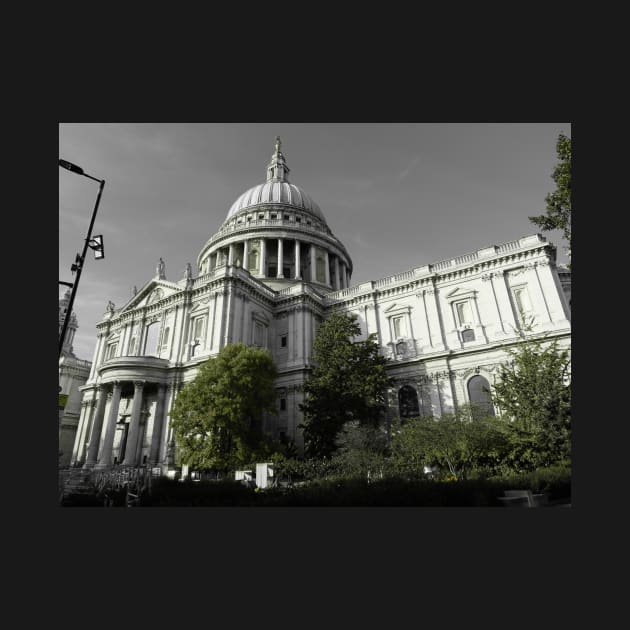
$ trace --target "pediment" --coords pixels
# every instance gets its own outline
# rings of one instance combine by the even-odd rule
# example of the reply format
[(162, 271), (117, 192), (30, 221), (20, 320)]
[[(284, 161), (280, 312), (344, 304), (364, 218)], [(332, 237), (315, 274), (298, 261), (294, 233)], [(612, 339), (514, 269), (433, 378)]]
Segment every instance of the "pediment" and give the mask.
[(148, 306), (177, 293), (181, 292), (182, 288), (173, 283), (166, 281), (153, 279), (146, 284), (143, 288), (138, 291), (120, 311), (124, 312)]
[(465, 289), (458, 287), (451, 291), (445, 296), (448, 301), (452, 301), (460, 298), (465, 299), (470, 298), (474, 298), (477, 292), (476, 290), (470, 289)]
[(400, 303), (394, 303), (383, 311), (390, 315), (405, 312), (410, 312), (412, 307), (408, 304), (404, 303), (398, 304)]

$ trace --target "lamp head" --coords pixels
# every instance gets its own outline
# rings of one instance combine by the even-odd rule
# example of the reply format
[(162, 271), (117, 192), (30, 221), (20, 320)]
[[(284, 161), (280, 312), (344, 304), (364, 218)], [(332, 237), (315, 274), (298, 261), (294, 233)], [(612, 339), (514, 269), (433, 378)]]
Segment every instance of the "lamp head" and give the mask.
[(75, 173), (82, 175), (84, 174), (84, 172), (82, 168), (72, 163), (62, 159), (59, 159), (59, 166), (60, 166)]

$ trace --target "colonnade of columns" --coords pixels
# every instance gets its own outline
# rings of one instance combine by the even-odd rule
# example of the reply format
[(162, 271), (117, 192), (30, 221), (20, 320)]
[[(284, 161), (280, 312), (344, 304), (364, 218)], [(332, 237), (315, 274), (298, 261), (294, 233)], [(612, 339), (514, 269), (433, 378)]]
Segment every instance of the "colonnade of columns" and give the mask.
[[(236, 247), (242, 244), (242, 266), (248, 269), (248, 257), (251, 250), (250, 240), (260, 242), (257, 274), (263, 277), (267, 277), (268, 250), (267, 243), (277, 241), (277, 269), (275, 277), (279, 279), (285, 278), (284, 269), (285, 260), (293, 256), (293, 279), (317, 282), (317, 261), (316, 246), (311, 243), (294, 239), (252, 237), (239, 243), (232, 243), (228, 246), (227, 265), (233, 265), (236, 261)], [(324, 258), (324, 280), (319, 280), (334, 290), (344, 289), (350, 286), (350, 271), (343, 259), (339, 256), (321, 247)], [(310, 278), (302, 278), (301, 269), (301, 256), (302, 248), (305, 244), (309, 248), (310, 264)], [(285, 241), (294, 241), (294, 252), (285, 250)], [(214, 255), (225, 260), (224, 255), (217, 251)], [(331, 271), (331, 256), (333, 262)]]
[[(96, 386), (96, 406), (85, 404), (80, 424), (89, 422), (90, 410), (94, 408), (85, 460), (83, 464), (83, 468), (105, 469), (114, 465), (113, 456), (116, 432), (121, 415), (120, 406), (123, 389), (123, 382), (115, 381), (110, 384), (103, 384)], [(126, 430), (126, 439), (119, 441), (117, 464), (125, 466), (135, 466), (143, 464), (142, 449), (138, 443), (144, 439), (142, 417), (145, 411), (142, 406), (145, 401), (147, 384), (145, 380), (134, 380), (133, 385), (133, 394), (130, 417)], [(154, 466), (161, 463), (160, 458), (164, 440), (162, 439), (166, 432), (167, 393), (173, 393), (172, 385), (160, 383), (157, 386), (157, 398), (151, 432), (151, 440), (146, 463)], [(86, 430), (79, 430), (77, 434), (73, 456), (75, 465), (83, 459), (81, 451), (82, 442), (86, 440)], [(106, 405), (109, 400), (109, 411), (105, 420)], [(106, 420), (106, 426), (103, 434), (103, 424)], [(170, 395), (170, 405), (174, 399)], [(124, 454), (120, 452), (124, 447)]]

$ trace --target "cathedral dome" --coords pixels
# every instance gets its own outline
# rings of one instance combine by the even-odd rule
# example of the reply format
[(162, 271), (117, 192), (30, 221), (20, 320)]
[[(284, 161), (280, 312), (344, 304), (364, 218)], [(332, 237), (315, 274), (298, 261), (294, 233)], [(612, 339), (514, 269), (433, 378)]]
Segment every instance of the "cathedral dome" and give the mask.
[(286, 164), (285, 159), (280, 150), (280, 141), (277, 137), (275, 152), (272, 156), (271, 162), (267, 167), (267, 181), (251, 188), (239, 196), (229, 209), (226, 221), (243, 211), (255, 208), (264, 205), (283, 205), (307, 212), (325, 223), (325, 218), (320, 208), (302, 189), (288, 181), (287, 176), (290, 170)]
[(254, 208), (260, 205), (274, 204), (279, 205), (285, 205), (302, 210), (313, 215), (319, 219), (325, 222), (323, 214), (318, 205), (299, 187), (286, 181), (268, 181), (253, 187), (238, 197), (229, 210), (226, 220), (246, 209)]

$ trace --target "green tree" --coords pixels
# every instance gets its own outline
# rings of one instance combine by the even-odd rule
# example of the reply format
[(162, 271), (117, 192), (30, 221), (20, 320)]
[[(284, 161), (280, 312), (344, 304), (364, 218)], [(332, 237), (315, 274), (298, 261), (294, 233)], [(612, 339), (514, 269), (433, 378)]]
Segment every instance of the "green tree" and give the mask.
[(439, 420), (432, 417), (419, 418), (402, 421), (397, 425), (392, 433), (392, 462), (396, 471), (407, 476), (423, 475), (423, 466), (436, 466), (457, 479), (466, 479), (471, 472), (483, 472), (491, 474), (499, 470), (510, 449), (510, 440), (505, 424), (492, 416), (484, 415), (463, 405), (456, 413), (444, 414)]
[(549, 342), (544, 339), (527, 339), (517, 347), (507, 350), (513, 360), (501, 366), (498, 382), (493, 385), (493, 399), (500, 409), (503, 416), (511, 422), (515, 451), (514, 456), (520, 463), (520, 467), (533, 469), (538, 466), (547, 466), (570, 461), (571, 439), (571, 410), (570, 357), (569, 350), (559, 350), (557, 339)]
[(273, 385), (277, 372), (270, 354), (266, 350), (238, 344), (231, 344), (224, 347), (215, 358), (211, 358), (201, 366), (195, 378), (182, 389), (175, 401), (170, 415), (181, 462), (200, 470), (214, 469), (224, 471), (256, 460), (257, 454), (265, 455), (273, 450), (270, 438), (262, 432), (262, 423), (264, 411), (275, 412), (275, 394)]
[(306, 455), (310, 457), (329, 457), (337, 448), (335, 441), (345, 422), (357, 421), (363, 425), (377, 426), (387, 406), (386, 391), (394, 382), (386, 373), (387, 359), (379, 355), (379, 348), (373, 334), (363, 341), (353, 341), (362, 334), (355, 314), (334, 313), (321, 325), (313, 346), (313, 357), (316, 363), (310, 378), (304, 385), (305, 401), (300, 407), (305, 417), (303, 427)]
[(381, 476), (385, 465), (385, 459), (388, 448), (388, 436), (384, 426), (374, 426), (370, 424), (361, 424), (357, 421), (352, 421), (344, 424), (336, 439), (337, 450), (332, 458), (332, 463), (337, 473), (346, 477), (352, 477)]
[(553, 170), (552, 178), (556, 184), (556, 190), (545, 197), (546, 205), (546, 213), (538, 216), (529, 216), (530, 220), (544, 231), (560, 229), (569, 245), (569, 255), (571, 250), (571, 168), (572, 152), (571, 139), (560, 133), (557, 141), (556, 148), (559, 162)]

